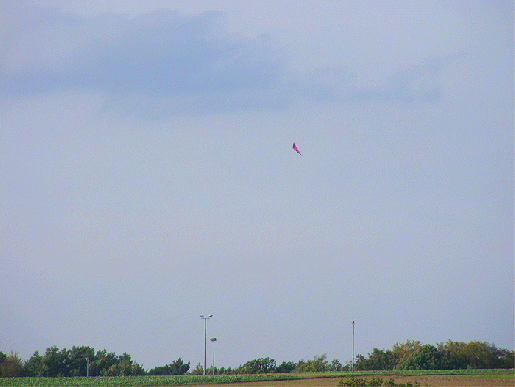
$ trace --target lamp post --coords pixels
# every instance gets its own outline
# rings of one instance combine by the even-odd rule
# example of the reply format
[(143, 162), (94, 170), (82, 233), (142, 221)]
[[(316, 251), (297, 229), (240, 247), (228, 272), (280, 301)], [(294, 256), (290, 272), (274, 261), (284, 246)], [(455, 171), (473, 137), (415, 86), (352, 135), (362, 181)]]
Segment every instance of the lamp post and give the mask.
[(206, 373), (207, 359), (207, 320), (214, 316), (211, 314), (207, 316), (201, 315), (200, 318), (205, 321), (204, 322), (204, 364), (203, 375), (207, 374)]
[(212, 371), (214, 376), (215, 372), (215, 345), (214, 345), (217, 340), (217, 338), (211, 338), (210, 340), (213, 344), (213, 361), (212, 363), (213, 369)]
[(353, 372), (354, 362), (354, 332), (355, 320), (351, 321), (352, 327), (352, 358), (351, 369)]

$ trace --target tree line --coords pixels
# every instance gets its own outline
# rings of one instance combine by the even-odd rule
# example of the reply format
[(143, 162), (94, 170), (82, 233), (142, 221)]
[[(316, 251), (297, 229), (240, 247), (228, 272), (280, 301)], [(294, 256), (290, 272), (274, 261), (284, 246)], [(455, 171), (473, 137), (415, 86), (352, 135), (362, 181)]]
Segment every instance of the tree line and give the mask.
[[(478, 369), (509, 369), (515, 367), (514, 351), (498, 348), (492, 344), (477, 341), (467, 343), (450, 341), (433, 346), (416, 341), (409, 340), (402, 344), (398, 343), (388, 350), (374, 348), (366, 357), (358, 353), (354, 362), (347, 362), (344, 366), (336, 359), (329, 361), (325, 354), (316, 356), (312, 359), (295, 362), (286, 360), (279, 364), (272, 358), (267, 357), (250, 360), (236, 368), (211, 367), (206, 370), (206, 374), (244, 374), (277, 373), (336, 372), (356, 370), (429, 370)], [(51, 346), (42, 355), (37, 350), (29, 360), (24, 361), (15, 354), (8, 355), (0, 351), (0, 377), (59, 377), (153, 375), (182, 375), (186, 374), (201, 375), (204, 371), (200, 363), (190, 371), (190, 362), (185, 363), (181, 357), (163, 366), (153, 368), (147, 371), (126, 353), (120, 355), (104, 350), (97, 351), (87, 346), (75, 346), (70, 349), (61, 349)]]
[(354, 368), (358, 370), (439, 370), (470, 369), (509, 369), (514, 368), (514, 351), (498, 348), (492, 344), (474, 341), (469, 343), (449, 341), (445, 343), (440, 343), (435, 346), (428, 344), (423, 345), (420, 341), (408, 341), (403, 344), (396, 343), (391, 350), (381, 350), (374, 348), (367, 358), (361, 355), (357, 356)]

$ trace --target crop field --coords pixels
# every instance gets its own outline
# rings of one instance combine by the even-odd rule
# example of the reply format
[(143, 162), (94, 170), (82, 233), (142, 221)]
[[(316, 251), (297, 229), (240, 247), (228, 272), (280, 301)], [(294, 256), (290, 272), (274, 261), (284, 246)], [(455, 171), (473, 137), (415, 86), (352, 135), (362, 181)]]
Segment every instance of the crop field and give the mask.
[(39, 378), (24, 378), (0, 379), (0, 386), (65, 387), (90, 387), (155, 386), (161, 387), (170, 386), (187, 386), (194, 387), (207, 385), (209, 387), (236, 387), (344, 387), (348, 386), (365, 387), (371, 386), (464, 387), (515, 387), (515, 370), (465, 370), (463, 371), (405, 371), (401, 373), (389, 372), (318, 373), (314, 374), (276, 374), (240, 375), (194, 376), (190, 375), (176, 376), (139, 376), (117, 377)]

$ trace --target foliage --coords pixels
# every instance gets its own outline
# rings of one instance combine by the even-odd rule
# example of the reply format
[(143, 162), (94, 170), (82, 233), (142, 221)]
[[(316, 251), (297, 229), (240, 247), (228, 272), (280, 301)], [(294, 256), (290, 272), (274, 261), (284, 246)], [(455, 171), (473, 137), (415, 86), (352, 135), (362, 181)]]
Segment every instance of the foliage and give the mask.
[(26, 387), (30, 386), (45, 387), (114, 387), (137, 386), (173, 386), (192, 385), (215, 384), (238, 383), (258, 381), (271, 381), (290, 380), (295, 378), (288, 374), (233, 374), (216, 376), (208, 375), (204, 376), (200, 375), (177, 375), (155, 376), (146, 375), (144, 376), (93, 377), (87, 378), (83, 377), (67, 378), (22, 378), (0, 379), (0, 386), (13, 386)]
[(392, 378), (383, 379), (378, 377), (370, 379), (352, 377), (352, 378), (344, 380), (342, 378), (338, 384), (338, 387), (350, 386), (351, 387), (383, 387), (381, 386), (388, 387), (414, 387), (419, 386), (419, 383), (415, 381), (414, 383), (408, 382), (404, 384), (399, 384), (395, 383), (394, 379)]
[(428, 344), (428, 345), (419, 346), (412, 352), (402, 357), (396, 367), (398, 369), (408, 369), (417, 370), (421, 369), (426, 370), (435, 370), (441, 368), (441, 360), (442, 354), (438, 352), (437, 348), (433, 346)]
[(441, 369), (463, 369), (468, 368), (475, 369), (514, 368), (515, 364), (514, 355), (514, 351), (496, 348), (493, 344), (474, 342), (465, 343), (448, 341), (447, 343), (438, 345), (438, 349), (442, 354), (442, 360)]
[(23, 361), (19, 358), (17, 354), (13, 354), (7, 355), (1, 352), (0, 353), (0, 377), (7, 378), (11, 378), (21, 376), (22, 371), (23, 367)]
[(338, 383), (338, 387), (348, 386), (357, 387), (418, 387), (419, 385), (418, 381), (403, 383), (396, 383), (393, 378), (389, 378), (383, 379), (378, 377), (369, 379), (359, 378), (355, 378), (353, 377), (347, 380), (342, 380)]
[(149, 371), (149, 375), (182, 375), (189, 371), (190, 366), (190, 362), (184, 364), (183, 359), (179, 358), (170, 364), (160, 367), (153, 368)]
[(287, 362), (283, 361), (278, 367), (275, 360), (268, 357), (264, 358), (260, 358), (248, 361), (245, 364), (234, 370), (228, 369), (223, 372), (219, 371), (214, 373), (221, 374), (227, 374), (231, 373), (242, 374), (256, 374), (279, 373), (310, 373), (319, 372), (342, 371), (344, 368), (338, 360), (334, 359), (329, 363), (325, 354), (319, 356), (315, 356), (312, 360), (301, 360), (297, 363), (290, 361)]
[[(310, 378), (338, 378), (344, 377), (358, 379), (356, 374), (343, 373), (295, 374), (284, 374), (271, 373), (267, 374), (236, 374), (215, 376), (211, 375), (188, 375), (144, 376), (93, 377), (87, 378), (83, 377), (65, 378), (0, 378), (0, 387), (35, 387), (114, 387), (137, 386), (176, 386), (235, 383), (252, 382), (267, 382), (270, 386), (274, 384), (268, 382)], [(471, 370), (431, 371), (378, 371), (358, 372), (359, 376), (371, 375), (375, 378), (391, 376), (397, 374), (418, 376), (441, 375), (459, 375), (460, 379), (465, 376), (491, 381), (490, 385), (494, 385), (496, 380), (513, 380), (514, 375), (513, 370)], [(388, 378), (383, 381), (383, 386), (388, 387)], [(401, 383), (393, 386), (403, 386)]]
[(359, 370), (392, 370), (397, 363), (398, 359), (396, 355), (393, 351), (389, 350), (381, 350), (374, 348), (372, 352), (367, 359), (361, 355), (357, 355), (357, 360), (354, 366), (354, 369)]
[[(468, 343), (448, 341), (435, 346), (409, 340), (402, 344), (396, 343), (391, 350), (382, 350), (375, 348), (367, 357), (358, 354), (354, 363), (354, 371), (437, 370), (498, 369), (514, 369), (514, 351), (498, 348), (492, 344), (477, 341)], [(68, 350), (53, 346), (46, 349), (42, 356), (37, 350), (28, 361), (23, 361), (16, 354), (6, 355), (0, 351), (0, 377), (7, 378), (22, 376), (27, 378), (44, 377), (57, 377), (102, 376), (134, 376), (147, 374), (142, 366), (132, 360), (129, 354), (117, 355), (104, 349), (96, 352), (93, 348), (85, 346), (73, 347)], [(251, 360), (235, 369), (210, 367), (205, 374), (212, 375), (228, 375), (272, 374), (297, 375), (301, 373), (317, 373), (349, 371), (349, 365), (344, 366), (337, 360), (328, 361), (325, 353), (308, 360), (282, 362), (278, 367), (274, 359), (268, 357)], [(185, 363), (181, 357), (171, 363), (150, 370), (149, 375), (186, 375), (195, 376), (203, 374), (203, 367), (199, 364), (191, 371), (189, 362)]]
[(276, 372), (279, 373), (288, 373), (292, 372), (296, 368), (296, 364), (294, 362), (290, 361), (287, 362), (283, 361), (278, 367), (277, 365)]
[(305, 361), (301, 360), (297, 365), (293, 371), (293, 372), (297, 373), (312, 372), (327, 372), (330, 368), (327, 358), (326, 353), (319, 356), (315, 356), (312, 360)]
[[(237, 374), (237, 370), (230, 367), (224, 368), (226, 367), (219, 367), (221, 368), (214, 367), (214, 373), (212, 372), (208, 372), (208, 374), (219, 375), (226, 375)], [(212, 371), (212, 366), (210, 370)]]
[(328, 371), (334, 372), (338, 372), (343, 370), (344, 368), (340, 362), (339, 360), (335, 359), (334, 358), (328, 366)]
[(37, 350), (33, 355), (25, 364), (23, 371), (23, 376), (27, 376), (40, 377), (45, 376), (48, 372), (48, 367), (43, 360), (43, 358)]
[(130, 355), (125, 353), (117, 359), (119, 360), (111, 365), (107, 371), (103, 370), (101, 373), (106, 376), (120, 376), (139, 375), (143, 375), (146, 373), (141, 366), (136, 363), (132, 362)]
[(192, 375), (203, 375), (203, 368), (201, 364), (199, 363), (197, 363), (196, 367), (189, 373)]
[(465, 343), (448, 341), (447, 343), (441, 343), (436, 346), (422, 344), (418, 341), (408, 341), (404, 344), (395, 344), (392, 350), (381, 350), (374, 348), (367, 358), (362, 355), (357, 355), (354, 370), (438, 370), (465, 369), (469, 368), (476, 369), (491, 369), (500, 368), (507, 369), (514, 368), (514, 351), (496, 348), (493, 344), (478, 342)]
[(276, 371), (276, 364), (275, 360), (268, 357), (264, 358), (261, 358), (248, 361), (242, 366), (238, 369), (238, 373), (245, 374), (261, 374), (272, 373)]
[(45, 355), (41, 355), (37, 350), (30, 359), (24, 363), (18, 359), (16, 369), (13, 365), (14, 358), (7, 363), (4, 362), (0, 368), (6, 364), (9, 365), (9, 373), (2, 372), (1, 377), (10, 377), (17, 368), (18, 372), (14, 376), (34, 377), (66, 377), (87, 376), (88, 360), (89, 362), (89, 376), (116, 376), (139, 375), (145, 374), (144, 369), (138, 364), (132, 360), (129, 354), (125, 353), (121, 356), (117, 356), (113, 353), (108, 353), (105, 349), (97, 352), (96, 355), (93, 348), (84, 346), (78, 347), (74, 346), (69, 350), (53, 346), (46, 349)]

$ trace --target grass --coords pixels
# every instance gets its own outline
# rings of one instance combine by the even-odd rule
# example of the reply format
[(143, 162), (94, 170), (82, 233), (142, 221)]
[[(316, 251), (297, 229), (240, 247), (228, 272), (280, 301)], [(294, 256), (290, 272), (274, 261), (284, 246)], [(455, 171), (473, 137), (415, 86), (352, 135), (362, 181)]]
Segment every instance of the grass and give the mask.
[(41, 387), (98, 387), (151, 386), (178, 386), (220, 384), (254, 382), (266, 382), (321, 378), (358, 378), (366, 376), (381, 376), (385, 377), (398, 375), (409, 376), (420, 376), (445, 375), (460, 378), (464, 377), (471, 378), (482, 378), (508, 381), (515, 379), (515, 371), (511, 370), (461, 370), (439, 371), (374, 371), (290, 374), (269, 374), (247, 375), (216, 375), (196, 376), (192, 375), (170, 376), (139, 376), (117, 377), (102, 377), (52, 378), (22, 378), (0, 379), (0, 386)]
[(291, 374), (263, 374), (261, 375), (226, 375), (204, 376), (181, 375), (161, 376), (138, 376), (116, 377), (92, 377), (88, 378), (84, 377), (68, 378), (22, 378), (0, 379), (0, 386), (38, 386), (80, 387), (84, 386), (99, 387), (147, 386), (176, 386), (236, 383), (258, 381), (275, 381), (296, 379)]

